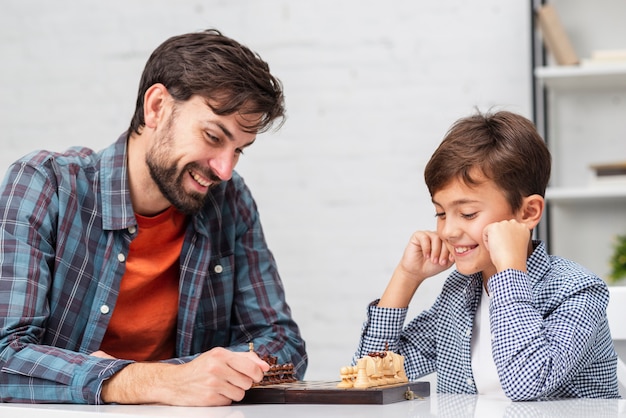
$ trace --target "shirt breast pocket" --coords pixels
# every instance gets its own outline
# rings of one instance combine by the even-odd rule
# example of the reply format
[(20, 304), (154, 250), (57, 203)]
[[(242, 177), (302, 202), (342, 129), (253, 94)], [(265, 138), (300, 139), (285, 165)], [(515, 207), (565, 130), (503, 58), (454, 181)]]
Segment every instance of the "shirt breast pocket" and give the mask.
[(235, 296), (235, 285), (234, 254), (216, 256), (212, 257), (209, 264), (209, 271), (202, 290), (202, 295), (199, 308), (197, 326), (215, 332), (222, 332), (228, 329), (231, 321), (232, 308)]

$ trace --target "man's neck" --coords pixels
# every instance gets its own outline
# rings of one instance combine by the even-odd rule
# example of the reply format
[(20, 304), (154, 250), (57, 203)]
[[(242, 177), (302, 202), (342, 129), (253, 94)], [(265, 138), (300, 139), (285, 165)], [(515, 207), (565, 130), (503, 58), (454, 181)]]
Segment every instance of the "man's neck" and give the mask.
[(152, 138), (146, 137), (144, 133), (140, 134), (132, 133), (128, 140), (128, 160), (129, 186), (132, 204), (135, 212), (141, 215), (148, 216), (153, 216), (167, 209), (171, 204), (162, 194), (150, 175), (148, 167), (146, 163), (146, 155), (147, 145), (151, 142)]

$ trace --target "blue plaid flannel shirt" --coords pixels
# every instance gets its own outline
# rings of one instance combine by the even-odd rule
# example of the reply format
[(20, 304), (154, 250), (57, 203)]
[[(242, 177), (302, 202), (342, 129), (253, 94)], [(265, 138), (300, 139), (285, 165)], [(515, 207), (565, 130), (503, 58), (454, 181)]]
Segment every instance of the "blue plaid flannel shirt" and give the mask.
[[(0, 402), (100, 403), (101, 383), (131, 362), (98, 358), (87, 355), (98, 350), (114, 307), (129, 245), (137, 230), (128, 188), (126, 134), (99, 154), (84, 148), (73, 148), (64, 153), (36, 152), (11, 165), (0, 190)], [(273, 257), (266, 245), (255, 203), (242, 178), (235, 173), (232, 179), (215, 188), (207, 205), (189, 224), (180, 258), (179, 310), (176, 347), (177, 357), (168, 362), (182, 363), (211, 348), (221, 346), (237, 351), (248, 351), (248, 342), (254, 342), (256, 352), (276, 355), (280, 362), (293, 362), (298, 377), (302, 378), (307, 364), (305, 346), (287, 303)]]
[[(595, 398), (619, 398), (615, 354), (606, 316), (609, 294), (606, 284), (599, 278), (573, 262), (547, 254), (544, 243), (535, 241), (535, 249), (527, 263), (528, 274), (515, 270), (508, 270), (494, 275), (487, 283), (491, 298), (489, 309), (493, 356), (504, 392), (512, 400), (529, 400), (572, 397)], [(370, 304), (358, 348), (352, 362), (368, 353), (383, 350), (387, 342), (390, 349), (405, 356), (405, 368), (410, 379), (414, 380), (433, 372), (437, 372), (437, 391), (443, 393), (477, 394), (473, 376), (481, 370), (472, 370), (470, 348), (474, 315), (483, 287), (480, 273), (466, 277), (455, 270), (446, 280), (433, 306), (420, 314), (404, 327), (407, 309), (379, 308), (376, 301)]]

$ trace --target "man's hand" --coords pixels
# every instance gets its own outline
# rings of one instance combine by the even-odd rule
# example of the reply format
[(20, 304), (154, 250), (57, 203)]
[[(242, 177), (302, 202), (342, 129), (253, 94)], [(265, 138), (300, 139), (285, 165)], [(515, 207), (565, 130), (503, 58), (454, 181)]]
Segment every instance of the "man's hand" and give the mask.
[(485, 227), (483, 231), (483, 240), (488, 251), (489, 251), (492, 262), (496, 268), (497, 272), (501, 272), (509, 268), (526, 272), (526, 264), (529, 253), (530, 239), (531, 239), (530, 230), (528, 226), (515, 220), (507, 220), (490, 224)]
[(435, 231), (417, 231), (412, 236), (404, 251), (403, 255), (385, 291), (378, 304), (379, 307), (407, 307), (418, 287), (422, 281), (447, 269), (452, 266), (454, 259), (441, 239)]
[(103, 384), (101, 399), (107, 403), (138, 404), (160, 404), (184, 406), (209, 406), (228, 405), (235, 401), (240, 401), (253, 383), (261, 381), (265, 372), (269, 370), (269, 365), (252, 352), (233, 352), (223, 348), (215, 348), (202, 354), (189, 363), (178, 365), (159, 363), (135, 363), (127, 366)]

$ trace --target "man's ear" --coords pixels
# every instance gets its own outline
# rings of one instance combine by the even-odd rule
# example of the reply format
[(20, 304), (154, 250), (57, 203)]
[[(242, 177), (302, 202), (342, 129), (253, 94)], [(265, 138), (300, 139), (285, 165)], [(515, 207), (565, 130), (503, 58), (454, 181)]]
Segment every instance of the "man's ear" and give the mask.
[(523, 198), (522, 205), (520, 211), (520, 221), (528, 225), (529, 229), (533, 229), (537, 225), (541, 219), (545, 206), (545, 201), (543, 197), (537, 194), (534, 194)]
[(162, 83), (157, 83), (147, 89), (144, 95), (144, 116), (145, 126), (148, 128), (154, 129), (163, 118), (164, 112), (167, 102), (170, 97), (166, 87)]

